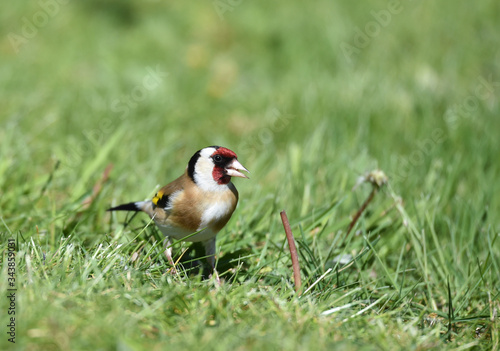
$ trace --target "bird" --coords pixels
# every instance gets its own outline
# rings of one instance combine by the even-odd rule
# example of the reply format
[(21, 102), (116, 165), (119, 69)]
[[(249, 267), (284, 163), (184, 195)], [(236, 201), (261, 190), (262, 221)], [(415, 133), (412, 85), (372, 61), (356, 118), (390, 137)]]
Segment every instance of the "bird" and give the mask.
[(150, 200), (127, 203), (110, 208), (106, 211), (125, 211), (144, 212), (148, 214), (158, 227), (165, 237), (165, 254), (175, 273), (175, 265), (172, 258), (171, 239), (194, 242), (202, 242), (207, 260), (217, 281), (220, 282), (215, 265), (216, 241), (216, 235), (227, 223), (231, 217), (237, 205), (239, 197), (237, 189), (231, 181), (232, 177), (250, 178), (241, 171), (250, 172), (238, 161), (236, 153), (227, 148), (219, 146), (209, 146), (195, 152), (189, 161), (184, 173), (178, 178), (161, 188)]

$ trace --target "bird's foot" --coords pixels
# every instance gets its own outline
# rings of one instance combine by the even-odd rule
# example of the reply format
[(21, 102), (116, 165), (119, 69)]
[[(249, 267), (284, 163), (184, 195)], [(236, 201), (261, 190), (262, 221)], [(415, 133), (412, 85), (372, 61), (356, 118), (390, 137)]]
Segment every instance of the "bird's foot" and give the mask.
[(215, 278), (216, 281), (218, 286), (222, 285), (221, 284), (221, 281), (219, 277), (218, 272), (214, 269), (212, 274), (208, 277), (211, 278)]

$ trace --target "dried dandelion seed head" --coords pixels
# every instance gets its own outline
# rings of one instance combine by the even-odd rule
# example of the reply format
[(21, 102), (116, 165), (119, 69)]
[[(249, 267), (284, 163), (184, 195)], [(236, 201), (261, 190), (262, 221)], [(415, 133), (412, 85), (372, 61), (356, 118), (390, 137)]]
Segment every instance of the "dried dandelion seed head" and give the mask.
[(381, 170), (377, 169), (370, 172), (365, 176), (365, 181), (370, 183), (374, 186), (378, 188), (382, 187), (383, 185), (387, 184), (388, 180), (388, 178), (385, 173)]
[(363, 176), (360, 176), (357, 181), (352, 190), (354, 190), (358, 187), (363, 183), (367, 182), (371, 183), (377, 189), (388, 183), (388, 178), (384, 172), (381, 170), (377, 169), (367, 173)]

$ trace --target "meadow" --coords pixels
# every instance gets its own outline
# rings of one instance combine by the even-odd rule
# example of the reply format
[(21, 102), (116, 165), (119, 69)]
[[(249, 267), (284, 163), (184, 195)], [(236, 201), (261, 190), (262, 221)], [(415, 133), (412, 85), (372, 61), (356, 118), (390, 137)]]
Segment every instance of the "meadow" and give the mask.
[[(42, 0), (4, 3), (0, 15), (0, 350), (331, 350), (500, 350), (500, 3), (496, 1), (467, 2), (443, 1), (300, 2), (272, 3), (262, 1), (220, 0), (199, 2)], [(233, 180), (240, 194), (239, 206), (217, 239), (217, 267), (223, 281), (220, 287), (198, 267), (199, 249), (188, 243), (178, 243), (173, 247), (180, 274), (173, 274), (163, 252), (161, 234), (144, 214), (106, 213), (109, 207), (126, 202), (151, 198), (159, 188), (182, 174), (192, 153), (208, 145), (221, 145), (236, 151), (239, 161), (251, 171), (250, 180)], [(303, 288), (296, 292), (290, 255), (279, 213), (286, 209), (297, 246)], [(350, 222), (372, 191), (367, 173), (381, 169), (388, 177), (349, 232)]]

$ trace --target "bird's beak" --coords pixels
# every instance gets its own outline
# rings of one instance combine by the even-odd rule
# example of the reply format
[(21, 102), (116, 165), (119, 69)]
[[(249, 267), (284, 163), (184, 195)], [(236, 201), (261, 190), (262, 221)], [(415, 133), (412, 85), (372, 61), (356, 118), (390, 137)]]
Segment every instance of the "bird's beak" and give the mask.
[(248, 176), (238, 171), (245, 171), (249, 173), (249, 171), (236, 159), (234, 159), (226, 168), (226, 172), (228, 176), (236, 177), (249, 178)]

